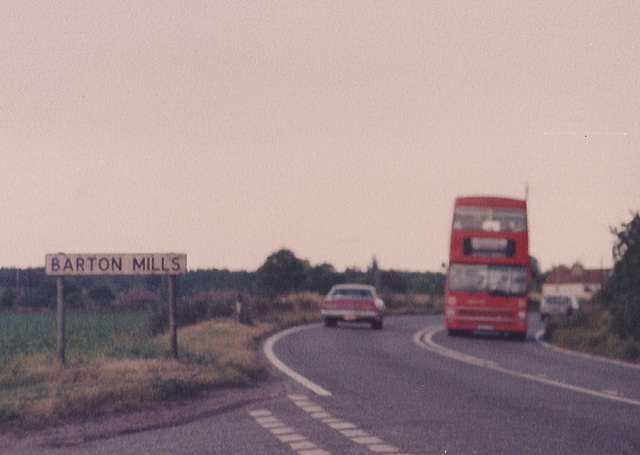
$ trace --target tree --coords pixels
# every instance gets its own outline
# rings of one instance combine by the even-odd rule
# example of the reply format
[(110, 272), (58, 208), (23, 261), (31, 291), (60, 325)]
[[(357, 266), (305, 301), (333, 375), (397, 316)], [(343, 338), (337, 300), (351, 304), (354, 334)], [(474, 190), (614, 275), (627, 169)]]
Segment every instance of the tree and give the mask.
[(388, 271), (381, 271), (380, 276), (380, 288), (390, 290), (391, 292), (403, 294), (407, 292), (407, 285), (406, 274), (392, 269)]
[(343, 278), (341, 274), (335, 271), (334, 267), (328, 263), (324, 263), (319, 265), (314, 266), (309, 269), (309, 283), (308, 287), (310, 291), (322, 294), (326, 294), (330, 289), (334, 285), (342, 282)]
[(11, 308), (15, 303), (17, 299), (16, 293), (13, 288), (9, 288), (4, 291), (0, 300), (0, 309), (4, 309)]
[(407, 292), (427, 294), (436, 296), (440, 296), (444, 295), (444, 286), (446, 278), (444, 274), (439, 272), (405, 272), (407, 283)]
[(622, 338), (631, 337), (636, 340), (640, 340), (640, 214), (636, 213), (630, 222), (622, 224), (621, 229), (611, 228), (612, 233), (617, 237), (613, 249), (613, 256), (615, 263), (612, 277), (605, 285), (602, 295), (603, 302), (607, 305), (612, 316), (611, 330)]
[(530, 284), (531, 290), (536, 292), (540, 292), (542, 288), (542, 283), (546, 277), (541, 272), (538, 260), (534, 256), (529, 256), (530, 270)]
[(372, 284), (376, 289), (380, 289), (380, 271), (377, 260), (374, 256), (372, 259), (372, 263), (367, 272), (369, 276), (371, 286)]
[(263, 265), (256, 271), (256, 284), (258, 292), (269, 295), (276, 295), (302, 289), (306, 283), (309, 266), (308, 262), (298, 259), (289, 249), (281, 249), (268, 257)]

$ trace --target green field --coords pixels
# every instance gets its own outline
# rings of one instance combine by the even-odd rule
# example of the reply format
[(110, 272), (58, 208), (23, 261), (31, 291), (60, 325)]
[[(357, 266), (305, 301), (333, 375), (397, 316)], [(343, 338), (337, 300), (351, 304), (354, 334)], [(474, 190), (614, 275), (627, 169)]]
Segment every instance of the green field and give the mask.
[[(67, 312), (66, 317), (66, 354), (71, 357), (82, 352), (82, 357), (115, 356), (125, 354), (136, 357), (144, 354), (147, 349), (150, 338), (146, 333), (146, 313), (113, 312), (109, 313), (83, 312)], [(0, 370), (17, 356), (45, 353), (56, 354), (56, 336), (57, 328), (55, 312), (26, 313), (0, 313)]]

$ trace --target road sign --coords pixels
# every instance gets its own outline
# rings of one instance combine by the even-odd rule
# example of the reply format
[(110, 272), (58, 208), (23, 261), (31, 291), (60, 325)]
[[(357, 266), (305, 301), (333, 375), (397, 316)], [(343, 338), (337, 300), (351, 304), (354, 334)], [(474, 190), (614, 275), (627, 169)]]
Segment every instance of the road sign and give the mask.
[(69, 254), (59, 253), (57, 254), (47, 254), (45, 258), (45, 274), (50, 275), (62, 276), (85, 275), (172, 275), (185, 274), (187, 270), (187, 259), (186, 254), (165, 253), (113, 254)]
[(57, 350), (60, 363), (64, 365), (66, 344), (65, 329), (64, 276), (85, 275), (167, 275), (169, 286), (169, 317), (171, 354), (173, 358), (178, 358), (177, 337), (176, 285), (176, 275), (187, 273), (187, 261), (186, 254), (163, 253), (139, 254), (69, 254), (59, 253), (45, 255), (45, 274), (56, 276), (57, 286)]

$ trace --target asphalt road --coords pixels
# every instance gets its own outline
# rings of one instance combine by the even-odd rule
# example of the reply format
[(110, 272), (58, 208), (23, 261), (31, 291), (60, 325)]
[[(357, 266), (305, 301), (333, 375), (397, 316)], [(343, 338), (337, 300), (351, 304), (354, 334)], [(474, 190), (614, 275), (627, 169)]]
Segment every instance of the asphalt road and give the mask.
[(309, 397), (322, 408), (397, 448), (397, 453), (532, 454), (567, 454), (640, 453), (640, 369), (553, 350), (535, 340), (534, 334), (540, 327), (535, 315), (531, 316), (529, 337), (524, 343), (488, 336), (449, 338), (441, 328), (441, 317), (388, 318), (384, 331), (374, 331), (358, 326), (343, 326), (339, 329), (327, 329), (320, 326), (292, 333), (273, 344), (274, 353), (283, 363), (331, 395), (322, 397), (310, 390)]
[(540, 325), (532, 314), (529, 337), (524, 343), (488, 336), (449, 338), (441, 327), (442, 317), (396, 317), (385, 320), (385, 330), (372, 330), (366, 325), (343, 325), (329, 329), (318, 324), (290, 330), (268, 340), (264, 347), (265, 357), (271, 360), (276, 379), (219, 412), (204, 411), (192, 419), (62, 446), (48, 444), (28, 445), (29, 453), (48, 454), (297, 454), (302, 455), (359, 454), (636, 454), (640, 453), (640, 369), (558, 351), (536, 341), (534, 335)]

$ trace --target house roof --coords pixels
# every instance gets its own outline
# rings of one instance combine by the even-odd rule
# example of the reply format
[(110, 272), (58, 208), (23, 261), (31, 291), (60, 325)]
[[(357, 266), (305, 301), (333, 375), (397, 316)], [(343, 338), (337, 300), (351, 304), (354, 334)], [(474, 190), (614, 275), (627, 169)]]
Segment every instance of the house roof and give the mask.
[(585, 269), (581, 264), (577, 263), (570, 268), (563, 266), (558, 267), (551, 272), (543, 284), (602, 284), (611, 274), (611, 269)]

